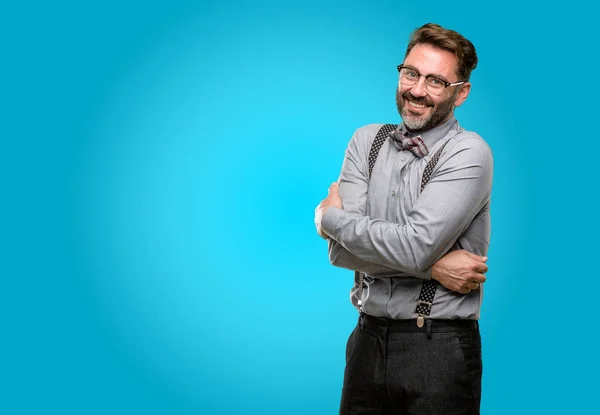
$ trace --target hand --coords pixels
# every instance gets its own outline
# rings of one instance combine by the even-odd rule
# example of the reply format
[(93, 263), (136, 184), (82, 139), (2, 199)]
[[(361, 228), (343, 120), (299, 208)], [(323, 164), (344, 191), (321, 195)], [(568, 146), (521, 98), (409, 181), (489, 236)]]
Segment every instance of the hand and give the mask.
[(338, 191), (339, 191), (337, 182), (333, 182), (330, 187), (327, 198), (326, 198), (319, 204), (315, 210), (315, 224), (317, 229), (317, 233), (323, 238), (326, 239), (330, 237), (322, 230), (321, 225), (322, 218), (329, 207), (333, 207), (342, 208), (342, 201), (339, 195)]
[(488, 271), (488, 267), (485, 263), (488, 257), (482, 257), (464, 250), (456, 250), (448, 253), (433, 265), (432, 272), (432, 279), (437, 280), (440, 284), (449, 289), (464, 294), (468, 294), (473, 290), (478, 289), (480, 284), (486, 281), (484, 273)]

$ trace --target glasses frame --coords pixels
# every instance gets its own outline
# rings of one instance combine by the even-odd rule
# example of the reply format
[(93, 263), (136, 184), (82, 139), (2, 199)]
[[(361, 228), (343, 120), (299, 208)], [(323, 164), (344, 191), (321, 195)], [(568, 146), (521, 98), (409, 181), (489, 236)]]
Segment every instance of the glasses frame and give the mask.
[[(399, 74), (399, 76), (402, 69), (407, 69), (413, 71), (419, 75), (419, 80), (421, 76), (426, 77), (426, 81), (428, 79), (434, 79), (443, 83), (444, 85), (444, 90), (449, 87), (461, 85), (467, 82), (468, 81), (463, 81), (452, 83), (446, 81), (436, 76), (430, 75), (424, 75), (422, 74), (417, 70), (411, 67), (405, 66), (402, 64), (397, 66), (397, 69)], [(415, 81), (415, 86), (418, 82), (418, 79), (416, 83)], [(443, 89), (442, 92), (443, 94)]]

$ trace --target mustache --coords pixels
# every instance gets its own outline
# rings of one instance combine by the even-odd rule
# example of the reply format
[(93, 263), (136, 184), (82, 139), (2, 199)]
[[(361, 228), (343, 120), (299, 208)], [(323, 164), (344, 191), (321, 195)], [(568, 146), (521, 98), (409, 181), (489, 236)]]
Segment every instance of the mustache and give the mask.
[(431, 100), (426, 97), (419, 98), (415, 97), (408, 91), (401, 96), (405, 99), (408, 100), (417, 104), (430, 106), (434, 106), (433, 102), (431, 102)]

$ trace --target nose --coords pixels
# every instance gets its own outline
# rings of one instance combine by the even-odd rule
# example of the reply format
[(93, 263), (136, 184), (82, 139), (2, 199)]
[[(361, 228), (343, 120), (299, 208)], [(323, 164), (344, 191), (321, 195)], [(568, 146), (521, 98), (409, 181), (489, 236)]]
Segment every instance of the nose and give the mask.
[(421, 76), (418, 81), (417, 83), (411, 90), (412, 95), (418, 98), (419, 97), (423, 97), (427, 95), (427, 92), (425, 86), (425, 77)]

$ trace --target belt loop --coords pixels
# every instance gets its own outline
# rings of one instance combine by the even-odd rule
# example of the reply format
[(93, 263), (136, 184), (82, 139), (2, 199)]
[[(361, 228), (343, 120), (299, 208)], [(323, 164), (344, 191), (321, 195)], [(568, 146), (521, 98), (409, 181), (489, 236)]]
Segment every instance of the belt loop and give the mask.
[(431, 330), (432, 324), (432, 320), (428, 319), (426, 321), (426, 331), (427, 339), (431, 339), (432, 337)]
[(359, 316), (359, 327), (362, 332), (364, 325), (364, 314), (361, 312)]

